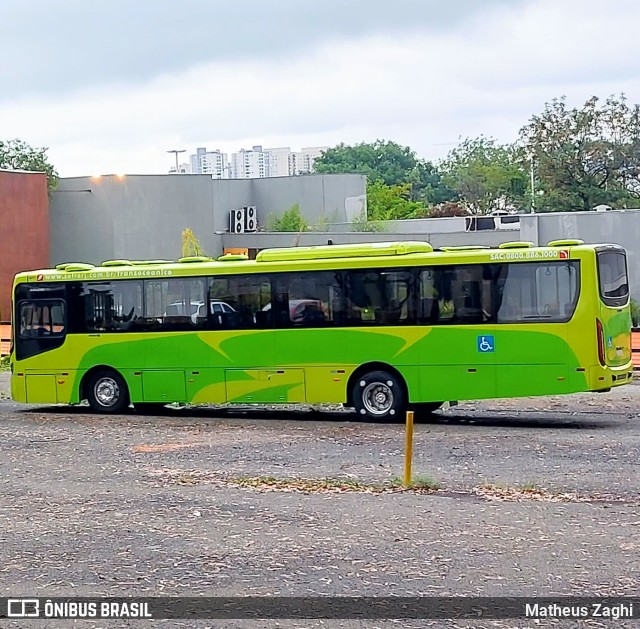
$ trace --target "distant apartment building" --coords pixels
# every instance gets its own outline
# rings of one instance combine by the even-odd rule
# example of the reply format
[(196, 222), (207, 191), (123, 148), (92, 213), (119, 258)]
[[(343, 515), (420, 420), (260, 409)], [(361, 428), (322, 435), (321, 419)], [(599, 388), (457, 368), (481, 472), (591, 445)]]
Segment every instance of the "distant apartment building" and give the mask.
[(270, 176), (275, 177), (286, 176), (290, 176), (290, 158), (292, 154), (290, 147), (283, 147), (279, 148), (273, 148), (265, 149), (265, 151), (268, 155)]
[(235, 179), (249, 179), (271, 177), (270, 170), (269, 155), (258, 144), (249, 149), (242, 149), (236, 153), (232, 153), (230, 163), (230, 178)]
[(205, 147), (197, 148), (196, 153), (190, 156), (191, 174), (210, 174), (215, 179), (229, 179), (227, 155), (217, 149), (213, 151), (207, 151)]
[(242, 149), (238, 152), (232, 153), (230, 159), (223, 153), (218, 150), (208, 151), (204, 148), (198, 148), (196, 154), (190, 155), (191, 173), (198, 174), (209, 174), (215, 179), (245, 179), (294, 176), (314, 172), (314, 162), (327, 147), (315, 147), (303, 148), (297, 152), (292, 152), (290, 147), (269, 148), (265, 149), (260, 145), (256, 145), (249, 149)]

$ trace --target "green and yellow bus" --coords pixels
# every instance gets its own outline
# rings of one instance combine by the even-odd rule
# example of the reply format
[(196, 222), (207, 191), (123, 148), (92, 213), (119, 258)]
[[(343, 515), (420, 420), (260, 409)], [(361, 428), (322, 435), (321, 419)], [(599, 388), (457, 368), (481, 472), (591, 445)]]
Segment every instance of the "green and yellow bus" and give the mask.
[(77, 404), (86, 399), (95, 412), (120, 413), (131, 404), (141, 413), (170, 403), (215, 404), (333, 403), (353, 407), (364, 419), (401, 420), (409, 407), (428, 414), (447, 401), (603, 391), (632, 381), (629, 293), (625, 250), (615, 244), (586, 245), (576, 240), (563, 240), (539, 248), (524, 242), (505, 243), (498, 247), (444, 247), (435, 251), (426, 241), (388, 242), (262, 250), (253, 261), (241, 255), (181, 258), (178, 262), (110, 260), (100, 266), (72, 263), (16, 275), (13, 294), (14, 314), (11, 387), (13, 399), (20, 402)]

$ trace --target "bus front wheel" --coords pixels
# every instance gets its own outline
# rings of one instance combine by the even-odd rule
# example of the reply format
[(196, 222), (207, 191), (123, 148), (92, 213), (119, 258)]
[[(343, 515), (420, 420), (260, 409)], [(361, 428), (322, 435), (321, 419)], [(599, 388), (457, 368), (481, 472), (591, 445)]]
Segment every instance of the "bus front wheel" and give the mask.
[(360, 376), (355, 382), (353, 392), (353, 401), (356, 412), (360, 415), (376, 421), (403, 421), (406, 405), (404, 389), (398, 377), (385, 371), (373, 371)]
[(100, 370), (91, 375), (87, 383), (86, 392), (89, 405), (94, 412), (101, 413), (119, 413), (124, 411), (129, 405), (129, 397), (127, 385), (123, 377), (117, 372), (110, 370)]

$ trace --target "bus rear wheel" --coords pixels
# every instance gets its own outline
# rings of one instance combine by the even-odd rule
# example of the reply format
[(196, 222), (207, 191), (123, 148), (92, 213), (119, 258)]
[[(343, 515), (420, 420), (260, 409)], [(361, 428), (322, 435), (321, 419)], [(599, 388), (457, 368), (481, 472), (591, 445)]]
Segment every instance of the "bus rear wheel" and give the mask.
[(127, 386), (123, 377), (115, 371), (111, 370), (100, 370), (91, 375), (87, 383), (86, 390), (87, 398), (89, 405), (94, 412), (101, 413), (121, 413), (129, 406), (129, 395)]
[(406, 408), (405, 394), (402, 384), (397, 376), (384, 371), (373, 371), (360, 376), (355, 382), (353, 390), (353, 402), (356, 411), (359, 415), (375, 421), (403, 421)]

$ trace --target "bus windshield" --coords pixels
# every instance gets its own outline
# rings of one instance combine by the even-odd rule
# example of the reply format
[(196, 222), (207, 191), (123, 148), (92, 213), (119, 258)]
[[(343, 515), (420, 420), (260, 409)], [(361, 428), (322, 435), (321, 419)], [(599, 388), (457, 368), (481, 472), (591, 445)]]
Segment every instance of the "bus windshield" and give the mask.
[(606, 305), (613, 306), (623, 305), (626, 302), (629, 295), (629, 288), (627, 274), (626, 256), (623, 250), (604, 250), (598, 252), (597, 260), (598, 264), (599, 287), (601, 299)]

